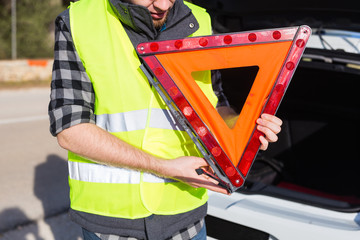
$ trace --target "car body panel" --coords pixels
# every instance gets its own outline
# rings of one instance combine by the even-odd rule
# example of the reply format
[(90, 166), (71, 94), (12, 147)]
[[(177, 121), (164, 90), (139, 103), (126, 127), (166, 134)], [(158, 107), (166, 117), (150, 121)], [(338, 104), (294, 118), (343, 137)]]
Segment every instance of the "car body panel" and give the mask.
[(360, 217), (359, 213), (345, 213), (323, 209), (303, 204), (262, 195), (247, 195), (239, 193), (235, 193), (230, 196), (223, 195), (218, 193), (211, 192), (209, 195), (209, 215), (215, 216), (232, 222), (263, 231), (278, 239), (304, 240), (305, 239), (325, 239), (329, 240), (350, 239), (360, 239)]

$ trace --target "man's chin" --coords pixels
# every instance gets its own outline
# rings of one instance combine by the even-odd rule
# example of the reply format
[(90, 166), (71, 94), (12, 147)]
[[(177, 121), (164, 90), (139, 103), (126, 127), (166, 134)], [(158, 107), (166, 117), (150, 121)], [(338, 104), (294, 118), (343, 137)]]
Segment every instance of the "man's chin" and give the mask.
[(158, 20), (153, 20), (153, 24), (156, 29), (160, 29), (164, 24), (166, 20), (166, 18)]

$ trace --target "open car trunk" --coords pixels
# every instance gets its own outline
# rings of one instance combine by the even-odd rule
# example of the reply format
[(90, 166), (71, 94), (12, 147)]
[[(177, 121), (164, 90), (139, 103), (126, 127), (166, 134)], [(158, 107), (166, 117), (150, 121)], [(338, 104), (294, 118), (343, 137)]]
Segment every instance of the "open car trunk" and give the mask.
[[(270, 144), (268, 151), (259, 153), (256, 160), (251, 169), (244, 188), (239, 190), (244, 193), (252, 194), (252, 193), (269, 195), (340, 211), (360, 211), (360, 183), (356, 178), (360, 168), (360, 161), (358, 153), (359, 133), (357, 126), (360, 120), (360, 104), (357, 86), (360, 80), (360, 61), (357, 55), (334, 51), (330, 55), (328, 50), (323, 50), (307, 48), (284, 97), (276, 115), (284, 121), (278, 142)], [(256, 66), (234, 69), (221, 69), (224, 91), (232, 107), (240, 111), (258, 69)]]
[[(360, 182), (356, 180), (360, 167), (360, 161), (358, 153), (359, 133), (357, 126), (360, 120), (360, 104), (357, 86), (360, 80), (360, 61), (357, 55), (333, 51), (330, 56), (329, 51), (307, 48), (287, 90), (276, 115), (284, 121), (278, 142), (270, 144), (269, 149), (263, 152), (260, 151), (251, 169), (244, 187), (238, 191), (245, 193), (264, 194), (340, 211), (360, 211)], [(240, 111), (258, 69), (255, 65), (242, 68), (220, 70), (223, 80), (223, 89), (232, 107), (238, 111)]]
[[(360, 167), (360, 161), (358, 153), (359, 131), (357, 126), (360, 121), (360, 104), (358, 92), (360, 77), (360, 62), (358, 54), (307, 48), (280, 105), (276, 115), (284, 121), (278, 142), (270, 144), (268, 150), (259, 152), (255, 160), (243, 187), (236, 191), (244, 196), (236, 196), (230, 200), (220, 196), (210, 197), (210, 213), (206, 218), (208, 229), (208, 235), (216, 239), (292, 239), (341, 239), (348, 234), (354, 234), (347, 239), (358, 239), (358, 218), (360, 210), (360, 183), (357, 178)], [(234, 69), (222, 69), (223, 87), (231, 105), (240, 112), (258, 70), (257, 65)], [(329, 211), (324, 219), (317, 209), (314, 213), (302, 208), (303, 204), (318, 208)], [(344, 219), (336, 218), (333, 211), (347, 215)], [(309, 231), (314, 226), (320, 227), (318, 231)], [(301, 203), (295, 207), (290, 205), (289, 202)], [(320, 229), (323, 224), (329, 228)], [(297, 219), (292, 219), (291, 214), (295, 215)], [(261, 201), (259, 196), (264, 196)], [(297, 237), (293, 236), (296, 231)], [(316, 232), (317, 236), (312, 236)]]
[[(215, 33), (235, 32), (291, 26), (308, 25), (318, 34), (320, 48), (308, 46), (287, 90), (276, 115), (284, 121), (278, 142), (271, 144), (266, 152), (259, 152), (243, 188), (237, 191), (247, 194), (262, 194), (343, 212), (360, 212), (360, 182), (357, 178), (360, 167), (360, 158), (358, 154), (360, 110), (358, 87), (360, 79), (360, 50), (359, 35), (354, 45), (346, 37), (338, 36), (341, 41), (340, 48), (347, 44), (352, 51), (331, 47), (322, 37), (323, 29), (333, 29), (351, 31), (351, 35), (360, 33), (360, 1), (346, 1), (335, 5), (325, 1), (303, 1), (291, 6), (285, 1), (270, 2), (266, 1), (212, 0), (194, 0), (193, 2), (207, 9), (211, 16)], [(221, 70), (224, 90), (231, 104), (239, 112), (258, 69), (255, 65), (244, 68)]]
[[(247, 182), (241, 192), (250, 193), (264, 194), (340, 211), (360, 212), (360, 182), (356, 179), (360, 168), (358, 152), (358, 135), (359, 131), (356, 126), (360, 119), (360, 107), (357, 88), (360, 78), (360, 65), (350, 65), (342, 62), (338, 63), (334, 61), (327, 63), (313, 57), (325, 55), (323, 51), (312, 49), (306, 49), (303, 59), (295, 73), (291, 83), (276, 114), (284, 121), (278, 142), (270, 145), (268, 151), (260, 152), (251, 170)], [(331, 56), (342, 57), (343, 53)], [(225, 77), (238, 78), (238, 76), (234, 75)], [(228, 91), (235, 91), (224, 87)]]

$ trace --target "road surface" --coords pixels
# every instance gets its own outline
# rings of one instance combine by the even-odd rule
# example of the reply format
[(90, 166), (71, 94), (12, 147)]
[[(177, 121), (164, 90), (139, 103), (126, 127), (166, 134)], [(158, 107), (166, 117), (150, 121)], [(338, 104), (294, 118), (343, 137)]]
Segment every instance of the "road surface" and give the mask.
[(34, 88), (11, 90), (0, 90), (0, 194), (0, 240), (42, 239), (46, 240), (75, 239), (81, 239), (80, 228), (68, 219), (67, 212), (69, 205), (68, 197), (66, 152), (57, 145), (56, 138), (50, 135), (47, 108), (50, 93), (49, 88)]

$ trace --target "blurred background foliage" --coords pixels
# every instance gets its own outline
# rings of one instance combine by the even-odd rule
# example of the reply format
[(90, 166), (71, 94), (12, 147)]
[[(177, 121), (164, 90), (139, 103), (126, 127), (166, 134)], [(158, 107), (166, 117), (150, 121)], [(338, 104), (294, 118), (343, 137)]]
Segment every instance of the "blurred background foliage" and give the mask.
[[(63, 11), (69, 4), (70, 0), (16, 0), (17, 30), (17, 58), (53, 58), (54, 31), (54, 21), (57, 15)], [(11, 0), (0, 0), (0, 59), (11, 59)]]

